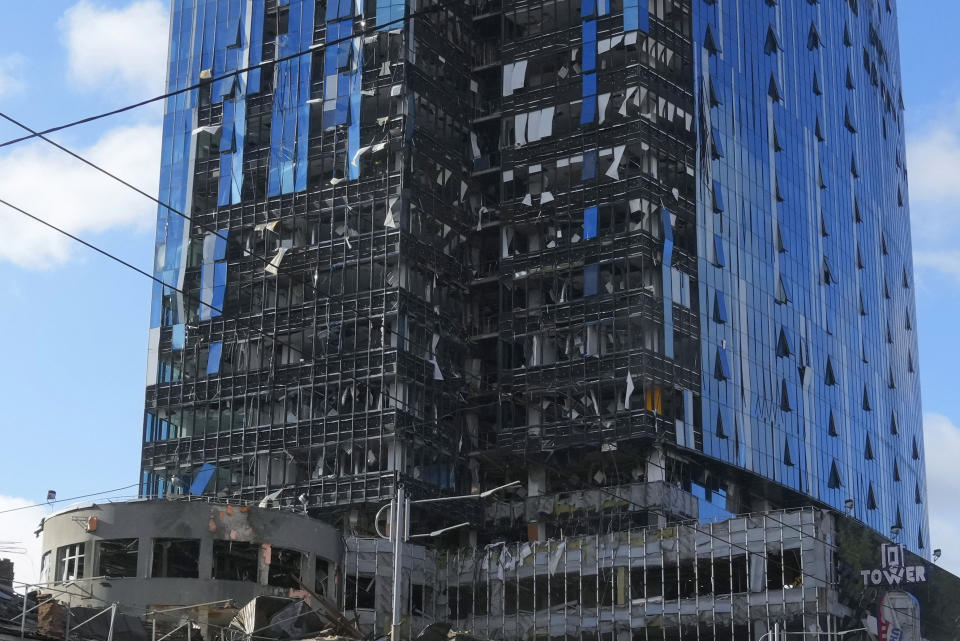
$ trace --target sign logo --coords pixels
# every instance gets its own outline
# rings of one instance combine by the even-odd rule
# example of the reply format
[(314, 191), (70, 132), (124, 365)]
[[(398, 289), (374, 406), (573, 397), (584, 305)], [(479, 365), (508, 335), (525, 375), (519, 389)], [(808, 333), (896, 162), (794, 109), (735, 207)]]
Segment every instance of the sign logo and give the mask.
[(880, 569), (866, 570), (861, 570), (864, 586), (877, 586), (884, 585), (895, 586), (905, 583), (921, 583), (926, 582), (926, 567), (922, 565), (909, 566), (905, 564), (905, 552), (902, 544), (883, 544), (881, 550), (881, 557), (882, 565)]
[(899, 590), (887, 592), (879, 603), (877, 625), (877, 636), (879, 641), (920, 641), (920, 610), (918, 600), (908, 593)]

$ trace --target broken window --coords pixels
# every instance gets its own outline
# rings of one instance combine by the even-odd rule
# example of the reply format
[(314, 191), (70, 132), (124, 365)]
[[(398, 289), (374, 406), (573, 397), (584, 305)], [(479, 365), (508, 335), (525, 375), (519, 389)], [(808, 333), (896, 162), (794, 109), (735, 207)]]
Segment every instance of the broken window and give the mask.
[(153, 542), (153, 556), (151, 577), (156, 578), (199, 578), (199, 569), (200, 540), (196, 539), (164, 538), (155, 538)]
[(767, 589), (772, 590), (787, 589), (801, 586), (802, 581), (801, 554), (800, 549), (787, 549), (781, 553), (769, 550), (766, 556), (767, 564)]
[(40, 584), (48, 583), (50, 580), (50, 572), (51, 552), (49, 551), (43, 553), (41, 560), (41, 567), (39, 579)]
[(315, 575), (314, 592), (319, 596), (326, 597), (328, 592), (328, 586), (330, 575), (330, 562), (322, 558), (317, 558), (315, 565)]
[(85, 543), (76, 543), (58, 548), (55, 580), (59, 582), (75, 580), (83, 576), (84, 569), (85, 549)]
[(228, 580), (258, 582), (258, 561), (260, 549), (260, 545), (256, 543), (234, 541), (214, 540), (213, 545), (213, 557), (212, 578), (220, 580)]
[(138, 544), (140, 539), (134, 538), (118, 539), (97, 541), (98, 562), (97, 576), (122, 577), (137, 577)]
[(300, 579), (301, 553), (293, 550), (274, 547), (272, 551), (268, 575), (268, 585), (279, 587), (296, 589), (300, 587)]
[[(482, 588), (475, 591), (472, 585), (463, 586), (449, 587), (447, 591), (450, 617), (457, 619), (465, 619), (471, 616), (487, 615), (487, 605), (487, 590)], [(555, 579), (552, 586), (558, 586), (561, 592), (564, 584)], [(557, 591), (557, 587), (552, 588)]]
[(717, 290), (715, 293), (714, 306), (714, 321), (720, 323), (726, 323), (728, 319), (727, 311), (724, 296), (721, 291)]
[(792, 355), (792, 350), (786, 328), (781, 327), (777, 344), (777, 357), (786, 357)]
[(729, 362), (725, 348), (717, 346), (715, 361), (715, 370), (714, 375), (719, 380), (728, 380), (731, 376), (731, 372)]
[(375, 606), (375, 596), (376, 578), (373, 576), (362, 576), (356, 577), (348, 575), (345, 581), (345, 609), (373, 609)]
[(712, 563), (713, 575), (713, 592), (718, 595), (747, 592), (747, 564), (745, 555), (739, 555), (729, 559), (723, 558), (714, 559)]
[(429, 605), (433, 603), (433, 589), (428, 585), (424, 585), (412, 583), (410, 587), (411, 591), (411, 597), (410, 611), (413, 616), (426, 616)]
[(828, 487), (831, 489), (836, 489), (842, 487), (842, 480), (840, 476), (838, 468), (835, 460), (831, 463), (831, 467), (828, 480)]

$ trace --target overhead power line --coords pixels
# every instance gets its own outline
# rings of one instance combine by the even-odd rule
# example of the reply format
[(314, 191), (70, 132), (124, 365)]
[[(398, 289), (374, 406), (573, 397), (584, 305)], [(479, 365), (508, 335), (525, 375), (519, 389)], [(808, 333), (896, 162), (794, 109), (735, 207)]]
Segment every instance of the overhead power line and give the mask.
[[(346, 41), (373, 31), (378, 31), (391, 24), (405, 22), (420, 15), (435, 12), (444, 7), (462, 2), (441, 3), (374, 27), (366, 28), (359, 33), (334, 40), (322, 45), (236, 70), (217, 77), (117, 109), (42, 131), (37, 131), (1, 111), (1, 117), (30, 133), (26, 136), (1, 143), (2, 147), (37, 137), (92, 168), (188, 221), (194, 222), (191, 217), (64, 146), (48, 138), (47, 134), (133, 109), (204, 86), (208, 83), (231, 77), (268, 65), (296, 58), (323, 49), (327, 46)], [(0, 198), (1, 203), (38, 222), (47, 226), (145, 276), (157, 283), (201, 304), (223, 316), (244, 323), (241, 319), (227, 314), (221, 309), (202, 301), (138, 268), (108, 252), (49, 223)], [(276, 334), (267, 333), (253, 326), (247, 327), (269, 339), (293, 349), (293, 346), (277, 338)], [(217, 229), (195, 223), (200, 228), (222, 239), (227, 240)], [(332, 301), (337, 295), (323, 292), (305, 282), (315, 293)], [(270, 260), (244, 249), (244, 253), (266, 264), (270, 264)], [(379, 322), (379, 320), (363, 314), (358, 309), (353, 308), (359, 318)], [(476, 409), (490, 404), (485, 404), (467, 407), (460, 410)], [(395, 332), (384, 328), (385, 332), (400, 335)], [(385, 398), (393, 398), (385, 393)], [(348, 301), (339, 301), (345, 305)]]
[[(241, 318), (227, 314), (221, 309), (191, 296), (185, 292), (128, 263), (80, 238), (74, 236), (0, 198), (1, 203), (35, 220), (108, 257), (166, 287), (200, 303), (224, 317), (233, 319), (241, 324), (245, 324)], [(64, 152), (158, 204), (166, 208), (187, 220), (192, 221), (191, 217), (179, 211), (67, 148), (46, 137), (43, 132), (36, 132), (24, 124), (0, 111), (1, 117), (33, 134)], [(278, 338), (275, 333), (268, 333), (254, 326), (245, 325), (250, 329), (267, 338), (297, 351), (298, 349)], [(311, 286), (313, 292), (328, 299), (335, 299), (336, 295), (325, 293)], [(269, 260), (244, 249), (246, 254), (268, 264)], [(352, 309), (359, 318), (374, 321), (370, 316), (362, 314), (357, 308)], [(199, 227), (208, 231), (225, 240), (218, 230), (208, 228), (198, 224)], [(465, 411), (485, 407), (491, 403), (486, 403), (478, 405), (465, 407), (460, 410)], [(382, 391), (384, 397), (394, 401), (399, 400)], [(792, 527), (784, 522), (783, 526)], [(345, 300), (340, 304), (346, 304)]]
[[(138, 107), (204, 86), (208, 83), (238, 75), (268, 65), (324, 50), (328, 46), (381, 30), (391, 25), (406, 22), (414, 18), (436, 12), (464, 2), (464, 0), (454, 0), (450, 2), (441, 2), (390, 21), (362, 29), (359, 33), (344, 37), (298, 52), (226, 73), (220, 76), (108, 112), (42, 131), (35, 130), (5, 113), (0, 112), (0, 117), (28, 132), (30, 135), (2, 143), (0, 147), (37, 137), (74, 158), (196, 226), (196, 227), (227, 242), (227, 237), (214, 227), (195, 222), (191, 216), (164, 202), (68, 148), (48, 138), (47, 134)], [(386, 326), (381, 318), (374, 318), (362, 312), (355, 301), (343, 300), (341, 295), (321, 291), (308, 279), (302, 279), (304, 287), (317, 296), (341, 305), (360, 319), (379, 324), (382, 332), (408, 341), (412, 339)], [(267, 266), (272, 266), (272, 258), (255, 254), (252, 250), (243, 247), (242, 252)], [(79, 238), (68, 235), (75, 240), (115, 260), (122, 261)], [(151, 279), (165, 287), (184, 295), (183, 291), (150, 275)], [(9, 206), (58, 231), (62, 231), (46, 222), (5, 202)], [(225, 317), (223, 311), (201, 301), (205, 306)], [(267, 337), (291, 348), (274, 334)], [(148, 275), (136, 267), (123, 263), (142, 274)], [(262, 335), (268, 336), (261, 331), (256, 330)], [(248, 327), (243, 321), (233, 317)]]
[(404, 23), (412, 19), (463, 3), (466, 0), (457, 0), (453, 2), (441, 2), (389, 21), (361, 29), (360, 32), (312, 46), (306, 50), (297, 52), (224, 73), (218, 76), (121, 107), (23, 136), (0, 143), (1, 148), (38, 137), (126, 112), (200, 88), (209, 84), (281, 62), (298, 58), (302, 56), (325, 50), (328, 46), (338, 44), (379, 31), (392, 25)]
[[(63, 145), (49, 138), (46, 134), (137, 107), (203, 86), (207, 83), (234, 76), (265, 65), (295, 58), (368, 33), (378, 31), (392, 24), (403, 22), (464, 2), (464, 0), (455, 0), (451, 2), (442, 2), (385, 23), (363, 29), (360, 33), (345, 37), (267, 62), (263, 62), (230, 72), (211, 80), (196, 84), (116, 110), (43, 131), (37, 131), (7, 114), (0, 111), (0, 117), (29, 133), (28, 136), (2, 143), (0, 147), (36, 137), (42, 140), (163, 208), (193, 224), (198, 228), (226, 242), (229, 238), (214, 227), (196, 222), (191, 216), (141, 189)], [(407, 341), (412, 339), (386, 327), (381, 318), (374, 318), (360, 310), (356, 302), (342, 299), (342, 295), (322, 291), (306, 278), (302, 280), (304, 287), (317, 296), (342, 305), (359, 319), (379, 324), (382, 332)], [(272, 266), (272, 259), (257, 254), (243, 246), (241, 252), (266, 266)], [(155, 282), (186, 296), (182, 290), (150, 276)], [(99, 249), (80, 239), (70, 236), (76, 240), (101, 253)], [(201, 301), (205, 306), (224, 316), (223, 311)], [(292, 346), (279, 340), (274, 333), (270, 338), (288, 347)], [(51, 225), (40, 219), (21, 211), (41, 223)], [(114, 255), (104, 254), (118, 261)], [(145, 273), (134, 267), (140, 273)]]
[(72, 497), (28, 505), (8, 509), (0, 511), (0, 514), (4, 514), (17, 511), (41, 507), (48, 505), (87, 498), (120, 491), (139, 486), (135, 483), (123, 487)]
[[(187, 221), (194, 223), (196, 227), (225, 241), (229, 238), (214, 227), (195, 222), (192, 217), (155, 197), (77, 153), (45, 136), (42, 132), (38, 132), (5, 113), (0, 112), (0, 117), (25, 130), (34, 134), (42, 140), (108, 177), (166, 209)], [(165, 287), (189, 297), (185, 292), (129, 264), (70, 234), (63, 232), (71, 238), (132, 268)], [(326, 292), (322, 292), (306, 279), (302, 283), (315, 294), (328, 300), (335, 301), (345, 306), (351, 301), (337, 300), (340, 296)], [(267, 266), (271, 265), (271, 259), (256, 254), (251, 250), (244, 247), (242, 252)], [(63, 231), (5, 201), (6, 205), (58, 231)], [(375, 322), (383, 322), (363, 313), (355, 306), (349, 310), (356, 314), (357, 318)], [(221, 316), (225, 316), (225, 312), (201, 300), (196, 300)], [(402, 337), (400, 333), (382, 326), (384, 333)], [(292, 346), (279, 340), (274, 333), (270, 337), (280, 343), (292, 348)], [(240, 322), (244, 322), (235, 317)]]
[[(166, 282), (107, 251), (98, 247), (87, 241), (74, 235), (59, 227), (39, 217), (34, 215), (0, 197), (0, 203), (17, 212), (67, 237), (120, 264), (150, 279), (166, 288), (173, 290), (190, 299), (194, 300), (214, 311), (223, 314), (223, 310), (192, 296), (186, 292)], [(267, 337), (282, 343), (276, 337), (263, 334)], [(247, 327), (256, 331), (261, 330), (251, 325)], [(244, 322), (236, 317), (233, 318), (239, 322)]]
[[(5, 205), (26, 216), (49, 227), (139, 273), (161, 283), (156, 277), (89, 243), (51, 224), (0, 198), (0, 203)], [(87, 495), (21, 507), (0, 511), (0, 514), (42, 506), (47, 504), (63, 502), (128, 489), (138, 484), (134, 484), (125, 487)], [(741, 549), (747, 553), (766, 560), (767, 556), (750, 550), (745, 547), (723, 539), (709, 531), (698, 528), (688, 523), (680, 524), (717, 539), (724, 541), (730, 545)], [(669, 519), (668, 515), (649, 506), (641, 506), (628, 499), (600, 486), (599, 490), (619, 499), (663, 517)], [(802, 533), (798, 528), (771, 517), (776, 522)], [(824, 579), (809, 574), (800, 569), (801, 574), (820, 581)]]
[[(166, 203), (70, 149), (52, 140), (42, 132), (38, 132), (4, 112), (0, 112), (0, 117), (28, 132), (81, 162), (185, 220), (192, 223), (198, 228), (226, 242), (229, 240), (227, 236), (213, 226), (195, 222), (193, 217)], [(338, 299), (342, 296), (321, 291), (306, 279), (303, 279), (304, 286), (318, 296), (345, 306), (352, 303), (353, 307), (349, 311), (353, 312), (358, 318), (381, 324), (382, 331), (406, 340), (411, 339), (382, 325), (382, 319), (375, 319), (359, 310), (355, 303)], [(253, 258), (268, 267), (272, 266), (272, 259), (254, 253), (252, 249), (241, 247), (242, 253)], [(152, 276), (153, 280), (170, 289), (186, 295), (183, 291)], [(205, 306), (223, 316), (223, 311), (201, 301)], [(102, 251), (80, 239), (70, 236), (75, 240), (103, 253)], [(40, 222), (52, 226), (40, 219), (20, 211)], [(137, 272), (147, 275), (136, 267)], [(8, 203), (4, 203), (13, 208), (19, 209)], [(280, 340), (273, 336), (273, 340)], [(289, 347), (293, 346), (281, 342)]]
[[(19, 207), (0, 197), (0, 203), (17, 212), (59, 233), (112, 260), (161, 285), (179, 293), (193, 302), (198, 302), (208, 308), (219, 313), (224, 318), (231, 319), (243, 327), (296, 352), (300, 349), (257, 327), (248, 323), (238, 316), (229, 314), (207, 302), (203, 301), (141, 269), (105, 250)], [(391, 395), (386, 390), (381, 389), (380, 393), (383, 398), (395, 402), (399, 408), (403, 400)], [(455, 410), (461, 412), (486, 407), (493, 401), (471, 406), (459, 407)]]

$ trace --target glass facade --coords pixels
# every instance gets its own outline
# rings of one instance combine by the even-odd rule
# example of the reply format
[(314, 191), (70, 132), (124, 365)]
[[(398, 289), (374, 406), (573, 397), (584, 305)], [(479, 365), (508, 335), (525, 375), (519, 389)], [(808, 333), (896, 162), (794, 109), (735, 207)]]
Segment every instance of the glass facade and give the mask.
[(195, 493), (257, 500), (277, 492), (287, 503), (302, 495), (309, 510), (375, 504), (391, 496), (399, 478), (415, 493), (471, 492), (526, 474), (533, 486), (559, 491), (650, 481), (674, 482), (698, 498), (704, 521), (774, 503), (818, 502), (841, 509), (853, 498), (856, 515), (882, 533), (899, 524), (909, 547), (922, 549), (927, 532), (895, 13), (887, 3), (714, 0), (497, 0), (454, 3), (428, 0), (173, 0), (168, 88), (198, 87), (168, 99), (166, 107), (155, 274), (169, 285), (153, 291), (141, 494)]
[(703, 373), (704, 452), (844, 510), (852, 498), (854, 515), (885, 535), (896, 525), (902, 527), (901, 542), (922, 551), (928, 538), (910, 234), (896, 15), (893, 1), (751, 2), (740, 0), (694, 1), (698, 139), (698, 261)]

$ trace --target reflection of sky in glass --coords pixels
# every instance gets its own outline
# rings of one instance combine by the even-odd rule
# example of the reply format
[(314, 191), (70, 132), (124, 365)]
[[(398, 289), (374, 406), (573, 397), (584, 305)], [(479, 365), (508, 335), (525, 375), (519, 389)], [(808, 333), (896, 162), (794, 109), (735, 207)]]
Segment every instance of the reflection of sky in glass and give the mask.
[(701, 523), (705, 523), (723, 521), (732, 518), (734, 515), (726, 510), (726, 492), (721, 489), (710, 491), (703, 486), (696, 483), (691, 483), (691, 493), (698, 499), (699, 519)]
[[(909, 214), (899, 195), (906, 186), (896, 18), (882, 3), (861, 3), (858, 15), (848, 3), (778, 3), (772, 6), (737, 0), (719, 5), (694, 2), (695, 78), (701, 144), (698, 218), (704, 444), (705, 452), (758, 473), (843, 510), (846, 499), (854, 498), (856, 516), (883, 534), (902, 519), (906, 544), (914, 550), (927, 541), (927, 511), (917, 500), (925, 493), (923, 460), (913, 455), (913, 441), (922, 442), (919, 382), (912, 363), (917, 350), (915, 333), (907, 328), (914, 309)], [(864, 456), (868, 435), (872, 438), (873, 459)], [(876, 497), (876, 509), (868, 509), (869, 495)]]

